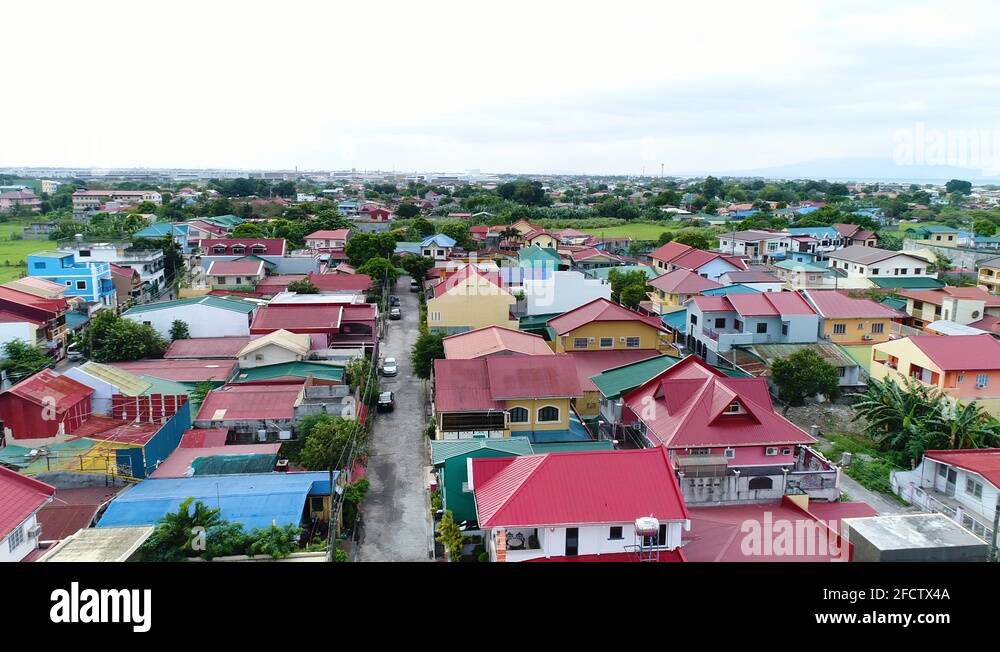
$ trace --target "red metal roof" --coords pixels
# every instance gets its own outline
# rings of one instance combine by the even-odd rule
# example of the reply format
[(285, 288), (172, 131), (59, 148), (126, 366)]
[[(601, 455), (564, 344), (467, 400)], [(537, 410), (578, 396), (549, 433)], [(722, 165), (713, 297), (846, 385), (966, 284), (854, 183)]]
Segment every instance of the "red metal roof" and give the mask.
[(664, 329), (659, 317), (650, 315), (645, 315), (604, 298), (598, 298), (549, 321), (548, 325), (554, 329), (557, 334), (563, 335), (586, 324), (598, 322), (640, 321), (660, 330)]
[(812, 315), (816, 314), (812, 307), (796, 292), (766, 292), (751, 294), (733, 294), (725, 296), (692, 297), (695, 304), (704, 312), (736, 312), (743, 316), (773, 316), (796, 315)]
[(346, 240), (350, 232), (346, 227), (342, 229), (330, 230), (318, 230), (305, 236), (304, 240)]
[(294, 408), (301, 396), (303, 389), (302, 385), (243, 385), (225, 385), (209, 392), (194, 421), (199, 422), (280, 419), (292, 419), (294, 415)]
[[(668, 448), (677, 449), (696, 447), (753, 446), (814, 443), (815, 439), (774, 411), (766, 378), (733, 378), (725, 376), (693, 355), (689, 356), (624, 396), (624, 405), (635, 415), (642, 415), (648, 431)], [(742, 406), (742, 413), (729, 415), (726, 411), (736, 401)]]
[(689, 270), (681, 268), (655, 278), (649, 281), (647, 285), (670, 294), (697, 294), (705, 290), (723, 287), (722, 285)]
[(326, 333), (333, 334), (339, 331), (344, 312), (344, 305), (273, 304), (257, 309), (250, 330), (251, 334), (264, 334), (280, 329), (284, 329), (294, 333)]
[(125, 362), (115, 362), (110, 365), (136, 375), (147, 375), (177, 382), (226, 381), (232, 376), (236, 366), (236, 360), (220, 359), (215, 360), (181, 359), (153, 359)]
[(161, 428), (160, 424), (146, 422), (127, 420), (98, 415), (91, 415), (88, 419), (70, 433), (74, 438), (85, 438), (117, 443), (143, 445), (147, 443)]
[(489, 326), (445, 337), (443, 341), (446, 359), (467, 359), (496, 354), (550, 355), (555, 354), (541, 336), (497, 326)]
[(651, 515), (662, 521), (686, 520), (688, 515), (675, 475), (665, 450), (656, 448), (622, 451), (596, 451), (555, 453), (507, 458), (473, 458), (471, 480), (473, 485), (479, 525), (484, 528), (629, 523), (641, 516)]
[(653, 251), (649, 256), (653, 259), (668, 263), (681, 255), (694, 248), (688, 245), (676, 242), (669, 242)]
[(734, 267), (739, 270), (747, 270), (746, 264), (741, 258), (728, 256), (718, 252), (713, 252), (696, 249), (691, 249), (672, 260), (669, 263), (690, 270), (696, 270), (717, 259), (722, 259)]
[(54, 407), (57, 413), (63, 412), (83, 400), (88, 398), (94, 393), (93, 389), (71, 378), (60, 374), (50, 369), (45, 369), (9, 388), (8, 392), (38, 405)]
[(811, 301), (821, 315), (826, 318), (898, 318), (906, 316), (878, 302), (867, 299), (853, 299), (844, 292), (833, 290), (810, 290), (805, 292), (806, 298)]
[(943, 371), (1000, 370), (1000, 343), (990, 334), (972, 335), (940, 336), (929, 335), (913, 336), (908, 339), (932, 360), (931, 361)]
[(975, 322), (968, 324), (969, 326), (996, 334), (1000, 334), (1000, 317), (987, 315)]
[(735, 312), (735, 309), (729, 300), (727, 296), (696, 296), (691, 299), (697, 307), (703, 312)]
[(623, 349), (621, 350), (595, 351), (576, 351), (567, 353), (575, 363), (580, 384), (583, 391), (598, 391), (597, 387), (593, 382), (592, 377), (611, 369), (661, 355), (658, 351), (649, 349), (645, 350), (635, 350)]
[(43, 532), (43, 541), (59, 541), (85, 528), (89, 527), (100, 506), (114, 498), (124, 487), (120, 486), (107, 487), (101, 486), (69, 489), (57, 489), (52, 501), (39, 511), (37, 517)]
[(30, 323), (36, 326), (41, 326), (44, 322), (24, 316), (18, 314), (7, 310), (0, 310), (0, 323)]
[(897, 292), (900, 296), (940, 306), (944, 300), (948, 298), (979, 300), (984, 301), (986, 307), (1000, 307), (1000, 296), (992, 294), (977, 287), (948, 287), (930, 290), (901, 290)]
[(22, 475), (4, 467), (0, 466), (0, 531), (0, 540), (4, 539), (28, 518), (45, 504), (55, 492), (55, 488), (45, 483)]
[(454, 412), (474, 410), (503, 409), (502, 400), (525, 398), (574, 397), (582, 395), (575, 364), (568, 355), (544, 355), (540, 356), (498, 356), (470, 359), (447, 360), (443, 359), (435, 360), (435, 409), (441, 412)]
[(11, 289), (4, 286), (0, 286), (0, 306), (6, 301), (14, 304), (52, 313), (52, 318), (64, 312), (68, 309), (68, 304), (66, 299), (49, 299), (24, 292)]
[(179, 446), (181, 448), (199, 448), (225, 446), (228, 436), (229, 428), (215, 428), (195, 429), (193, 428), (186, 431), (182, 436)]
[(322, 292), (338, 292), (343, 291), (366, 292), (369, 290), (372, 284), (372, 280), (370, 276), (363, 274), (353, 274), (333, 273), (319, 274), (311, 273), (308, 277), (311, 282)]
[[(262, 246), (263, 251), (254, 255), (284, 256), (286, 249), (286, 243), (285, 239), (261, 238), (248, 238), (236, 239), (215, 238), (211, 239), (200, 239), (199, 246), (206, 255), (241, 255), (254, 254), (253, 247)], [(233, 246), (241, 246), (245, 250), (241, 253), (232, 253)], [(224, 252), (216, 254), (214, 250), (218, 245), (225, 248)]]
[(925, 457), (934, 461), (938, 461), (964, 469), (978, 474), (987, 480), (996, 487), (1000, 488), (1000, 448), (992, 448), (988, 449), (936, 450), (925, 450)]
[(170, 345), (164, 355), (164, 359), (179, 358), (236, 358), (238, 354), (252, 339), (248, 336), (227, 336), (223, 337), (191, 338), (174, 340)]
[[(632, 552), (624, 552), (620, 553), (611, 553), (569, 556), (538, 557), (524, 560), (526, 562), (624, 562), (646, 562), (646, 559), (640, 560), (638, 553)], [(684, 556), (681, 547), (673, 550), (662, 550), (657, 553), (656, 561), (660, 563), (674, 563), (687, 561)]]

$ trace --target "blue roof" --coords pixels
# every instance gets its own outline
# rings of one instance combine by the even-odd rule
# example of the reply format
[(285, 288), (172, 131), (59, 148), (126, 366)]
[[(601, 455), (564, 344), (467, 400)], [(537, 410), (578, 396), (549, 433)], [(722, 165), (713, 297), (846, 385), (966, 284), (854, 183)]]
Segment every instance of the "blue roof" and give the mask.
[(421, 247), (426, 247), (434, 244), (447, 248), (456, 246), (456, 240), (444, 234), (436, 234), (424, 239), (420, 244)]
[(818, 210), (818, 208), (814, 206), (806, 206), (800, 207), (795, 209), (795, 212), (799, 215), (804, 215), (809, 214)]
[(186, 235), (188, 231), (188, 224), (183, 224), (165, 223), (154, 223), (134, 233), (132, 237), (151, 238), (163, 237), (169, 235)]
[(832, 239), (836, 239), (840, 237), (839, 233), (834, 227), (828, 226), (816, 226), (812, 227), (794, 227), (786, 229), (790, 235), (803, 236), (807, 236), (819, 239), (827, 238)]
[(210, 475), (179, 478), (146, 480), (119, 494), (111, 503), (96, 526), (100, 528), (145, 525), (154, 525), (167, 513), (176, 512), (181, 502), (190, 497), (200, 500), (208, 506), (221, 509), (221, 517), (228, 521), (242, 523), (247, 530), (269, 527), (273, 523), (281, 526), (300, 523), (306, 500), (310, 495), (329, 495), (329, 472), (308, 472), (304, 473), (273, 473), (234, 475)]
[(414, 242), (397, 242), (394, 250), (394, 254), (401, 254), (406, 253), (419, 255), (421, 252), (421, 244)]
[(726, 286), (705, 290), (701, 292), (702, 295), (715, 296), (724, 296), (732, 294), (746, 294), (759, 293), (759, 290), (750, 287), (742, 284), (734, 284)]
[(661, 320), (665, 326), (669, 327), (676, 331), (684, 331), (687, 323), (687, 309), (681, 309), (662, 315)]
[(749, 209), (747, 210), (740, 210), (732, 212), (732, 217), (738, 219), (746, 218), (751, 216), (759, 212), (757, 209)]

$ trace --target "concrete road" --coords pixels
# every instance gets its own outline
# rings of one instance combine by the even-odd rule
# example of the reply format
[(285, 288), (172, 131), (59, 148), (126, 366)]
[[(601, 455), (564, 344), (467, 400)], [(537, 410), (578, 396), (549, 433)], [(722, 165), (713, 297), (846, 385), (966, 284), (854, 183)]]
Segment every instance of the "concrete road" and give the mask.
[(394, 391), (396, 404), (394, 412), (379, 414), (374, 422), (367, 473), (371, 486), (363, 505), (364, 533), (359, 556), (359, 561), (427, 561), (432, 548), (428, 497), (424, 489), (424, 469), (428, 463), (424, 431), (427, 421), (423, 381), (412, 375), (409, 354), (419, 334), (418, 325), (418, 295), (409, 291), (410, 277), (404, 276), (397, 283), (395, 293), (401, 300), (402, 320), (389, 321), (388, 333), (381, 343), (381, 356), (397, 358), (399, 373), (395, 378), (382, 378), (381, 391)]

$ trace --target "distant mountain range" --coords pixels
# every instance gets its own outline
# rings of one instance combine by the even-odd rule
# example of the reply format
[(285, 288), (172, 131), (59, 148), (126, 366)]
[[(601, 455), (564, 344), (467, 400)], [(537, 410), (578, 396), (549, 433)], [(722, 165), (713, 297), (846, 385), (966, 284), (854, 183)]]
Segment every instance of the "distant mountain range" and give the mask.
[[(995, 183), (1000, 185), (1000, 176), (989, 176), (984, 174), (983, 170), (948, 166), (915, 165), (911, 166), (898, 165), (890, 159), (866, 158), (830, 158), (762, 168), (710, 173), (716, 176), (740, 176), (782, 179), (824, 179), (832, 181), (884, 181), (922, 183), (943, 182), (953, 179), (960, 179), (983, 184)], [(702, 172), (694, 176), (703, 176), (708, 173)]]

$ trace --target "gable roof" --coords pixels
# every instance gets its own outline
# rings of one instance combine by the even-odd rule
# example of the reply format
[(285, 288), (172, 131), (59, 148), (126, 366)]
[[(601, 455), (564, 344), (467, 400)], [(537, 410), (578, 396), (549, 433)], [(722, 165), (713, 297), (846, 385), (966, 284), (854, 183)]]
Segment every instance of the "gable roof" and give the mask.
[(704, 312), (736, 312), (744, 317), (753, 316), (803, 316), (816, 314), (812, 307), (796, 292), (767, 292), (754, 294), (735, 294), (724, 296), (696, 296), (691, 300)]
[(582, 392), (573, 360), (568, 355), (498, 356), (468, 359), (438, 359), (434, 361), (435, 387), (434, 401), (436, 410), (440, 412), (455, 412), (475, 410), (504, 409), (501, 401), (525, 398), (556, 398), (581, 396)]
[(317, 230), (305, 236), (304, 240), (318, 239), (329, 240), (347, 240), (351, 229), (345, 228), (341, 229), (331, 230)]
[(443, 339), (445, 357), (449, 359), (465, 359), (482, 357), (498, 353), (512, 353), (526, 355), (555, 355), (542, 336), (497, 326), (488, 326), (483, 328), (448, 336)]
[(872, 277), (868, 279), (880, 288), (887, 289), (917, 289), (940, 288), (945, 286), (944, 282), (936, 278), (930, 276), (894, 277)]
[(659, 247), (649, 254), (652, 259), (667, 263), (670, 262), (679, 256), (694, 248), (689, 245), (676, 242), (669, 242)]
[(691, 249), (670, 261), (670, 264), (676, 266), (694, 271), (716, 260), (720, 259), (732, 266), (737, 270), (748, 270), (746, 262), (741, 258), (720, 253), (696, 249)]
[(57, 413), (62, 413), (83, 400), (88, 399), (94, 393), (93, 389), (67, 376), (58, 373), (50, 369), (43, 370), (21, 381), (6, 391), (11, 394), (40, 406), (47, 407), (54, 407)]
[(456, 247), (457, 241), (449, 236), (439, 233), (426, 238), (420, 242), (420, 247), (426, 247), (434, 245), (446, 248)]
[[(197, 245), (209, 256), (214, 255), (241, 255), (247, 253), (253, 253), (254, 246), (263, 246), (263, 252), (259, 255), (284, 256), (286, 252), (286, 240), (274, 238), (251, 238), (237, 239), (214, 238), (210, 239), (201, 239)], [(241, 247), (245, 250), (240, 254), (235, 254), (230, 251), (235, 247)], [(213, 250), (217, 247), (225, 248), (225, 253), (215, 254)]]
[(294, 418), (294, 408), (299, 402), (303, 391), (302, 384), (259, 385), (249, 384), (223, 385), (209, 392), (202, 404), (195, 421), (232, 421), (276, 419), (286, 420)]
[(256, 304), (246, 301), (239, 301), (211, 295), (198, 297), (135, 305), (123, 313), (124, 316), (139, 314), (159, 310), (172, 310), (182, 307), (196, 305), (227, 310), (245, 314), (249, 314), (255, 310)]
[(669, 294), (696, 294), (708, 289), (716, 289), (724, 286), (716, 282), (703, 277), (688, 269), (680, 268), (648, 281), (648, 285)]
[(134, 361), (108, 363), (115, 367), (127, 371), (136, 375), (147, 376), (178, 382), (225, 381), (230, 378), (236, 367), (236, 361), (228, 359), (178, 359), (150, 359)]
[(164, 354), (164, 359), (183, 358), (235, 358), (243, 347), (251, 340), (249, 336), (224, 336), (219, 337), (193, 338), (173, 340)]
[(534, 453), (530, 440), (525, 437), (514, 436), (500, 438), (499, 437), (465, 440), (431, 440), (432, 465), (439, 465), (448, 459), (482, 449), (486, 449), (509, 453), (513, 455), (529, 455)]
[(366, 292), (372, 287), (372, 280), (370, 276), (365, 274), (347, 273), (328, 273), (322, 274), (310, 273), (307, 278), (322, 292), (354, 291), (359, 292)]
[[(775, 412), (766, 378), (729, 378), (692, 354), (624, 396), (624, 404), (636, 415), (653, 414), (643, 420), (650, 436), (670, 449), (697, 447), (753, 446), (814, 443), (815, 439)], [(725, 414), (732, 402), (740, 402), (744, 411), (738, 414)], [(656, 408), (649, 410), (650, 401)]]
[(831, 260), (836, 259), (865, 265), (872, 264), (897, 256), (905, 256), (926, 264), (926, 260), (903, 251), (894, 251), (877, 248), (858, 245), (851, 245), (851, 246), (829, 252), (828, 256)]
[(925, 457), (934, 461), (938, 461), (976, 473), (986, 479), (996, 487), (1000, 487), (1000, 449), (995, 448), (987, 449), (937, 450), (925, 450)]
[(297, 334), (283, 329), (279, 329), (251, 340), (237, 353), (237, 357), (242, 357), (250, 354), (264, 347), (272, 345), (280, 347), (299, 355), (306, 355), (310, 349), (310, 336), (306, 334)]
[(55, 487), (0, 466), (0, 494), (3, 498), (0, 502), (0, 540), (4, 539), (33, 514), (49, 501), (55, 492)]
[(940, 306), (946, 298), (978, 300), (984, 301), (986, 307), (1000, 307), (1000, 296), (992, 294), (978, 287), (958, 287), (946, 286), (941, 288), (920, 291), (914, 290), (906, 290), (898, 292), (900, 296)]
[(231, 261), (213, 260), (210, 264), (206, 274), (208, 276), (256, 276), (263, 275), (264, 271), (264, 262), (261, 260), (256, 261), (250, 260), (235, 260)]
[(594, 451), (553, 453), (506, 458), (477, 458), (472, 460), (472, 481), (479, 525), (484, 528), (521, 526), (631, 523), (640, 516), (652, 516), (662, 521), (687, 520), (688, 514), (666, 451), (656, 448), (622, 451)]
[(944, 336), (926, 335), (914, 336), (907, 338), (928, 357), (937, 366), (943, 371), (1000, 370), (1000, 342), (988, 333), (978, 335), (966, 335)]
[(621, 394), (637, 387), (679, 362), (680, 358), (667, 355), (661, 355), (609, 369), (592, 377), (591, 380), (604, 397), (610, 399), (617, 399)]
[(816, 309), (819, 314), (825, 318), (899, 318), (907, 316), (882, 304), (866, 298), (851, 298), (847, 293), (834, 290), (809, 290), (804, 292), (805, 296)]
[(588, 323), (599, 322), (640, 321), (659, 330), (663, 330), (663, 324), (657, 316), (645, 315), (604, 298), (597, 298), (579, 307), (564, 313), (553, 319), (549, 320), (548, 325), (559, 335), (563, 335)]
[(151, 383), (133, 374), (109, 365), (88, 361), (78, 367), (79, 371), (118, 388), (118, 392), (126, 396), (140, 396), (151, 388)]
[(477, 265), (469, 264), (465, 264), (456, 271), (448, 276), (441, 282), (436, 285), (433, 290), (435, 298), (439, 297), (462, 285), (466, 282), (479, 282), (476, 277), (483, 279), (496, 288), (496, 292), (489, 290), (493, 294), (510, 294), (501, 284), (499, 272), (489, 272), (481, 270)]

